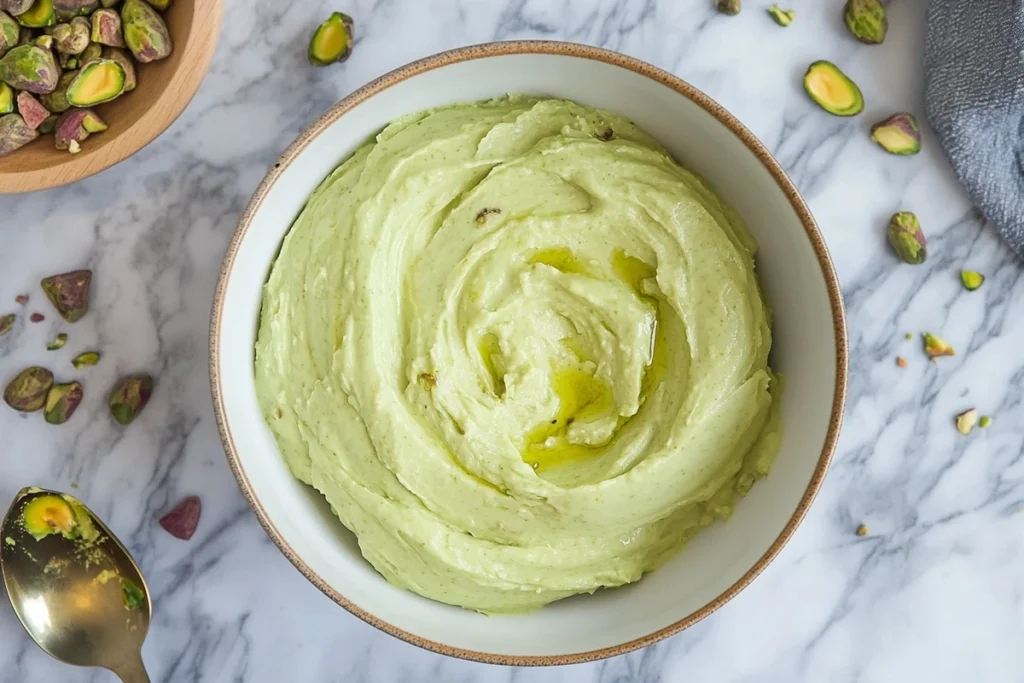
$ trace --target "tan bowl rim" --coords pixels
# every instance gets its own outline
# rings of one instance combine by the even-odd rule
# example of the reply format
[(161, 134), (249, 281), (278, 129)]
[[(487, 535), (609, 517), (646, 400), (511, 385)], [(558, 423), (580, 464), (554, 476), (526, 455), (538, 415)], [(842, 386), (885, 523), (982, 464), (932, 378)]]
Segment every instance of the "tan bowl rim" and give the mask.
[[(763, 144), (731, 114), (698, 89), (670, 73), (632, 57), (601, 48), (560, 41), (513, 41), (482, 44), (454, 49), (421, 59), (385, 74), (342, 99), (314, 122), (287, 148), (262, 181), (246, 207), (226, 252), (215, 292), (210, 331), (210, 371), (215, 417), (229, 465), (243, 494), (264, 529), (288, 560), (319, 590), (360, 619), (393, 636), (430, 651), (477, 662), (516, 666), (544, 666), (582, 663), (619, 655), (651, 645), (704, 619), (734, 597), (763, 571), (794, 534), (821, 486), (838, 440), (847, 391), (848, 345), (843, 301), (838, 278), (823, 238), (809, 210), (792, 181)], [(253, 491), (242, 466), (226, 418), (219, 371), (220, 329), (226, 287), (238, 250), (254, 216), (279, 176), (319, 134), (352, 108), (393, 85), (415, 75), (458, 62), (508, 54), (545, 54), (587, 58), (626, 68), (668, 86), (700, 106), (733, 132), (762, 163), (785, 193), (803, 225), (817, 257), (826, 284), (832, 312), (837, 350), (834, 398), (828, 431), (815, 471), (792, 517), (767, 551), (739, 580), (697, 611), (653, 633), (615, 646), (565, 655), (545, 656), (502, 655), (453, 647), (411, 634), (365, 611), (332, 588), (299, 557), (271, 522)]]

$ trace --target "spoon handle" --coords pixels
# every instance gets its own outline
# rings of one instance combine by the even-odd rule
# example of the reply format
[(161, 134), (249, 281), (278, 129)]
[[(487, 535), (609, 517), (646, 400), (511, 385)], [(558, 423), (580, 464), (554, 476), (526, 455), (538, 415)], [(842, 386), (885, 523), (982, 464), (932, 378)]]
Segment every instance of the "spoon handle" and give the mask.
[(151, 683), (140, 655), (124, 662), (112, 671), (125, 683)]

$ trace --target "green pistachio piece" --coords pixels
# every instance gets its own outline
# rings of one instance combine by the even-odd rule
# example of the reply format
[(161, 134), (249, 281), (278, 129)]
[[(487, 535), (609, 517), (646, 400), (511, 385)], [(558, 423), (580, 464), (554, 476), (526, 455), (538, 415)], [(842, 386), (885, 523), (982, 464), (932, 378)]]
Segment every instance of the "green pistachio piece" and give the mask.
[(804, 89), (814, 102), (831, 114), (844, 117), (858, 115), (864, 108), (864, 99), (859, 87), (833, 63), (820, 59), (810, 65), (803, 78)]
[(74, 368), (78, 369), (87, 366), (95, 366), (99, 361), (102, 355), (98, 352), (92, 351), (88, 351), (80, 354), (71, 361)]
[(84, 17), (76, 17), (68, 23), (62, 23), (49, 30), (54, 40), (56, 49), (59, 53), (67, 55), (80, 55), (89, 44), (91, 29), (90, 21)]
[(11, 113), (0, 117), (0, 158), (12, 152), (35, 140), (39, 135), (38, 131), (28, 126), (19, 114)]
[(902, 261), (909, 264), (919, 264), (924, 263), (927, 257), (927, 249), (926, 240), (916, 215), (911, 212), (901, 211), (892, 216), (887, 227), (887, 235), (889, 243)]
[(979, 421), (978, 426), (982, 428), (987, 428), (991, 425), (992, 421), (991, 416), (982, 416)]
[(66, 344), (68, 336), (66, 333), (59, 333), (54, 339), (54, 340), (47, 344), (47, 350), (57, 350), (61, 348)]
[(18, 111), (27, 126), (33, 129), (38, 129), (44, 120), (50, 116), (50, 112), (30, 93), (23, 91), (18, 93), (17, 100)]
[(926, 332), (923, 336), (925, 354), (933, 359), (942, 356), (951, 356), (955, 355), (954, 348), (941, 338), (931, 333)]
[(11, 15), (0, 9), (0, 52), (4, 52), (9, 49), (17, 45), (20, 37), (20, 25)]
[(58, 64), (52, 52), (32, 44), (18, 46), (8, 51), (0, 61), (0, 80), (18, 90), (23, 90), (36, 94), (51, 93), (57, 86), (60, 75)]
[(52, 92), (40, 96), (41, 103), (51, 112), (58, 114), (62, 113), (70, 109), (71, 105), (67, 99), (67, 89), (78, 74), (78, 70), (70, 70), (61, 75), (56, 88)]
[(88, 300), (92, 274), (91, 270), (77, 270), (44, 278), (41, 282), (42, 288), (51, 302), (63, 318), (69, 322), (75, 322), (82, 318), (88, 311)]
[(24, 370), (7, 385), (4, 392), (4, 400), (10, 407), (22, 412), (34, 412), (44, 407), (48, 393), (53, 384), (54, 378), (50, 371), (42, 367), (34, 366)]
[(146, 63), (166, 58), (172, 52), (172, 44), (170, 35), (166, 25), (159, 13), (143, 0), (125, 0), (121, 10), (124, 38), (126, 44), (138, 62)]
[(897, 155), (910, 155), (917, 154), (921, 148), (921, 138), (917, 121), (913, 115), (908, 113), (899, 113), (873, 125), (871, 129), (871, 139), (888, 152)]
[(0, 114), (5, 114), (13, 112), (15, 108), (15, 94), (13, 89), (5, 83), (0, 82)]
[(58, 120), (54, 133), (55, 147), (60, 150), (67, 150), (72, 153), (77, 153), (81, 149), (80, 145), (93, 133), (107, 130), (107, 125), (90, 109), (80, 109), (74, 108), (64, 112)]
[(844, 9), (844, 21), (851, 34), (860, 41), (867, 44), (879, 44), (884, 41), (887, 31), (888, 25), (885, 8), (879, 0), (848, 0)]
[(120, 379), (112, 391), (108, 402), (112, 415), (119, 424), (126, 425), (132, 422), (147, 404), (153, 389), (153, 378), (148, 375), (137, 375)]
[(82, 67), (69, 85), (67, 91), (68, 102), (74, 107), (89, 107), (116, 99), (124, 92), (125, 88), (126, 75), (122, 66), (113, 60), (100, 59), (91, 62)]
[(133, 60), (124, 49), (113, 47), (104, 47), (102, 51), (102, 59), (114, 61), (120, 65), (124, 71), (125, 75), (124, 80), (124, 93), (133, 91), (137, 84), (137, 78)]
[(29, 28), (41, 28), (53, 25), (57, 23), (53, 0), (36, 0), (29, 10), (17, 16), (17, 21), (23, 26)]
[(34, 3), (34, 0), (0, 0), (0, 10), (4, 10), (13, 16), (18, 16), (28, 11)]
[(974, 291), (981, 287), (985, 280), (985, 276), (979, 272), (962, 270), (960, 274), (962, 283), (965, 289), (969, 291)]
[(83, 395), (83, 389), (81, 383), (75, 381), (65, 384), (54, 384), (48, 392), (44, 413), (45, 421), (51, 424), (63, 424), (71, 417), (81, 402)]
[(342, 62), (349, 58), (352, 51), (354, 36), (354, 23), (351, 17), (339, 12), (335, 12), (317, 27), (310, 41), (308, 49), (308, 59), (314, 66), (327, 66), (336, 62)]
[(103, 45), (114, 47), (124, 47), (125, 45), (120, 14), (116, 10), (103, 8), (95, 11), (91, 17), (91, 41)]
[(737, 15), (741, 10), (741, 0), (715, 0), (715, 8), (721, 13), (729, 15)]
[(793, 21), (796, 15), (796, 11), (792, 9), (784, 10), (777, 4), (773, 4), (767, 11), (773, 20), (779, 25), (783, 27), (788, 27)]
[(0, 337), (6, 335), (13, 327), (16, 318), (15, 314), (12, 313), (0, 316)]

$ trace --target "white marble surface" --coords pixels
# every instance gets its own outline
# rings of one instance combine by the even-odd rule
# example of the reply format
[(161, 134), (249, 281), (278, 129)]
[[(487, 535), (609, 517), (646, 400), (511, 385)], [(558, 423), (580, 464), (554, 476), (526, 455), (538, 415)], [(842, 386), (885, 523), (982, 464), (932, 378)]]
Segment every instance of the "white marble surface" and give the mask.
[[(925, 0), (893, 0), (889, 38), (883, 47), (863, 47), (844, 34), (837, 0), (790, 0), (799, 17), (789, 29), (778, 28), (763, 12), (770, 0), (747, 0), (739, 17), (717, 16), (708, 0), (351, 0), (341, 3), (228, 0), (225, 27), (211, 73), (185, 115), (156, 142), (128, 161), (78, 185), (28, 196), (0, 198), (0, 314), (14, 308), (14, 295), (31, 291), (29, 309), (47, 313), (45, 323), (20, 325), (0, 342), (0, 373), (4, 380), (28, 363), (45, 362), (85, 381), (87, 398), (76, 416), (59, 428), (0, 409), (0, 500), (7, 501), (23, 485), (71, 486), (107, 520), (138, 557), (156, 594), (156, 617), (144, 653), (155, 681), (337, 682), (370, 681), (605, 683), (679, 681), (1020, 681), (1024, 618), (1024, 275), (1020, 261), (982, 224), (928, 133), (917, 158), (887, 157), (867, 139), (869, 123), (902, 108), (920, 113), (920, 56)], [(318, 593), (276, 551), (244, 504), (224, 460), (212, 415), (207, 378), (207, 324), (218, 264), (240, 211), (268, 166), (303, 127), (353, 88), (407, 61), (458, 45), (514, 38), (568, 39), (617, 49), (682, 75), (733, 111), (772, 149), (808, 199), (833, 251), (849, 308), (851, 379), (846, 424), (832, 471), (808, 518), (776, 562), (740, 596), (700, 625), (645, 650), (604, 662), (562, 668), (519, 670), (457, 661), (416, 649), (368, 627)], [(106, 672), (70, 669), (48, 658), (25, 637), (5, 600), (0, 605), (0, 683), (109, 681)], [(46, 275), (82, 265), (95, 270), (93, 313), (70, 328), (70, 343), (58, 353), (43, 350), (48, 338), (64, 327), (33, 284)], [(868, 103), (865, 115), (852, 120), (832, 118), (808, 103), (799, 79), (810, 60), (833, 59), (863, 86)], [(354, 55), (346, 65), (314, 70), (304, 63), (305, 40), (315, 24), (333, 8), (355, 16), (359, 35)], [(122, 430), (108, 418), (103, 397), (117, 374), (150, 369), (159, 379), (153, 401), (136, 423)], [(932, 258), (920, 267), (898, 266), (883, 240), (884, 221), (897, 209), (916, 210), (930, 238)], [(203, 496), (205, 516), (191, 543), (164, 534), (154, 520), (181, 496), (193, 493)], [(940, 331), (958, 352), (932, 365), (904, 332)], [(952, 427), (952, 415), (973, 405), (995, 417), (993, 427), (964, 438)], [(89, 346), (106, 354), (100, 366), (73, 373), (68, 359)], [(965, 293), (956, 278), (960, 266), (983, 271), (989, 279), (979, 292)], [(863, 521), (872, 531), (863, 539), (852, 532)], [(909, 368), (896, 368), (895, 356), (907, 356)]]

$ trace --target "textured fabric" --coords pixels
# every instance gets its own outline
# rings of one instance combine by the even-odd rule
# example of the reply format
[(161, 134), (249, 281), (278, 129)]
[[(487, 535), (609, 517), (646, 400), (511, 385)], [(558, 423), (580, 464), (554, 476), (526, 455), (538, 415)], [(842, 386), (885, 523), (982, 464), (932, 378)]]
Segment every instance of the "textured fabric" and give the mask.
[(928, 10), (925, 50), (925, 106), (928, 119), (958, 176), (979, 209), (1018, 254), (1024, 256), (1024, 0), (931, 0)]

